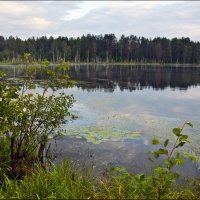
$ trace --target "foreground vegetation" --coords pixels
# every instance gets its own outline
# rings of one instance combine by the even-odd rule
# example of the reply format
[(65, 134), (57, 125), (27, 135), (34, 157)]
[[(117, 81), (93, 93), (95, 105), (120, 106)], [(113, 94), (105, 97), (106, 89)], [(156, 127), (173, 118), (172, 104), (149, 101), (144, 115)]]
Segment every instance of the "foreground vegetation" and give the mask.
[[(86, 168), (76, 168), (73, 162), (68, 161), (64, 161), (58, 166), (48, 164), (45, 169), (40, 161), (35, 163), (33, 171), (22, 177), (15, 177), (14, 179), (5, 173), (2, 174), (0, 190), (0, 198), (11, 199), (9, 198), (28, 199), (44, 199), (48, 198), (57, 199), (134, 199), (200, 199), (200, 180), (196, 179), (185, 179), (180, 185), (179, 181), (180, 175), (174, 170), (174, 166), (185, 164), (188, 158), (195, 162), (196, 160), (195, 156), (180, 153), (179, 149), (181, 150), (184, 145), (189, 142), (188, 135), (183, 135), (183, 130), (186, 125), (193, 126), (190, 122), (186, 122), (181, 128), (174, 128), (172, 132), (175, 137), (175, 142), (170, 141), (167, 138), (163, 143), (156, 138), (153, 138), (152, 145), (156, 145), (158, 146), (157, 150), (148, 152), (150, 155), (149, 160), (155, 163), (155, 168), (150, 175), (138, 174), (130, 174), (125, 168), (113, 167), (106, 170), (93, 171), (92, 169)], [(160, 156), (162, 160), (162, 163), (158, 165), (156, 161)]]
[(23, 64), (21, 68), (20, 78), (15, 81), (17, 82), (10, 82), (6, 80), (6, 75), (0, 72), (0, 142), (1, 140), (3, 150), (0, 157), (1, 161), (0, 165), (6, 172), (5, 173), (14, 179), (16, 178), (20, 179), (27, 174), (32, 172), (34, 168), (34, 164), (39, 162), (43, 168), (46, 168), (46, 164), (51, 160), (51, 146), (50, 139), (54, 138), (60, 134), (61, 125), (66, 123), (74, 117), (69, 110), (73, 106), (74, 99), (72, 95), (66, 95), (62, 89), (63, 88), (71, 87), (74, 83), (69, 80), (69, 76), (65, 73), (68, 69), (68, 64), (61, 62), (53, 71), (48, 68), (49, 63), (46, 61), (40, 66), (35, 66), (31, 60), (31, 55), (26, 53), (24, 56)]
[[(157, 149), (149, 152), (149, 160), (154, 163), (155, 168), (150, 175), (140, 174), (131, 174), (125, 168), (113, 167), (107, 171), (97, 172), (87, 169), (74, 168), (70, 161), (65, 161), (59, 166), (52, 165), (51, 143), (51, 139), (61, 135), (61, 126), (74, 118), (74, 114), (71, 114), (70, 109), (73, 104), (74, 100), (73, 96), (65, 94), (61, 89), (72, 86), (73, 82), (69, 81), (69, 76), (65, 73), (68, 69), (68, 65), (62, 61), (52, 71), (48, 67), (49, 63), (47, 61), (43, 62), (41, 66), (34, 66), (31, 60), (30, 54), (25, 54), (22, 69), (22, 76), (15, 84), (6, 81), (6, 74), (0, 73), (0, 88), (0, 198), (11, 199), (9, 198), (42, 199), (40, 198), (79, 199), (93, 198), (100, 199), (114, 198), (143, 199), (198, 199), (200, 191), (200, 181), (196, 180), (186, 180), (183, 184), (179, 184), (180, 175), (173, 169), (176, 166), (184, 164), (190, 159), (195, 163), (196, 159), (194, 156), (180, 152), (185, 144), (189, 143), (188, 135), (182, 134), (185, 126), (193, 127), (192, 122), (185, 122), (181, 128), (174, 128), (172, 132), (175, 138), (174, 142), (167, 139), (163, 142), (154, 137), (151, 145), (156, 145)], [(156, 163), (158, 158), (162, 160), (161, 164)]]
[(84, 171), (79, 171), (72, 168), (69, 162), (63, 162), (61, 166), (52, 168), (50, 172), (45, 170), (41, 167), (38, 168), (37, 172), (23, 178), (23, 180), (12, 180), (8, 178), (5, 179), (0, 188), (0, 198), (8, 199), (12, 198), (25, 199), (44, 199), (48, 198), (57, 199), (199, 199), (200, 185), (200, 181), (186, 181), (183, 185), (179, 185), (176, 178), (171, 174), (161, 168), (157, 168), (152, 175), (146, 176), (142, 174), (132, 175), (122, 168), (112, 168), (108, 173), (100, 173), (96, 176)]
[(11, 179), (4, 173), (4, 179), (1, 183), (0, 190), (0, 198), (11, 199), (9, 198), (28, 199), (89, 199), (167, 199), (199, 199), (200, 189), (200, 181), (196, 179), (196, 180), (189, 179), (184, 181), (183, 184), (178, 184), (179, 174), (171, 169), (176, 165), (185, 164), (185, 158), (196, 159), (192, 156), (188, 155), (184, 157), (177, 152), (177, 149), (183, 146), (188, 142), (188, 136), (182, 134), (183, 127), (186, 125), (192, 126), (192, 123), (185, 123), (182, 128), (173, 128), (173, 134), (176, 135), (176, 140), (172, 148), (167, 148), (170, 141), (167, 139), (161, 144), (159, 140), (155, 138), (152, 140), (152, 144), (155, 145), (163, 146), (163, 148), (159, 148), (155, 151), (151, 152), (152, 157), (149, 159), (152, 161), (160, 156), (163, 158), (163, 165), (157, 165), (154, 171), (150, 175), (138, 174), (131, 174), (125, 168), (113, 167), (106, 171), (93, 172), (92, 170), (86, 169), (74, 168), (73, 163), (68, 161), (63, 161), (61, 165), (59, 166), (52, 165), (45, 169), (40, 164), (36, 164), (34, 172), (25, 176), (21, 179)]

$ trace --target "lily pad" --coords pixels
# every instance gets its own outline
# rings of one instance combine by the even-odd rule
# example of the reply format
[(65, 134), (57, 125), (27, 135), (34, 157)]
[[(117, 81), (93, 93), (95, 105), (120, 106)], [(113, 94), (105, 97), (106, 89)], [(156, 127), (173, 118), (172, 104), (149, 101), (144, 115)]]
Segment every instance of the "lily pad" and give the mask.
[(71, 137), (80, 138), (84, 138), (89, 142), (93, 143), (94, 144), (98, 144), (105, 141), (117, 141), (126, 139), (130, 139), (139, 140), (140, 138), (140, 133), (138, 132), (134, 132), (130, 130), (119, 129), (114, 127), (104, 127), (92, 126), (90, 127), (86, 126), (78, 127), (80, 126), (76, 127), (71, 127), (63, 129), (63, 135), (67, 135)]

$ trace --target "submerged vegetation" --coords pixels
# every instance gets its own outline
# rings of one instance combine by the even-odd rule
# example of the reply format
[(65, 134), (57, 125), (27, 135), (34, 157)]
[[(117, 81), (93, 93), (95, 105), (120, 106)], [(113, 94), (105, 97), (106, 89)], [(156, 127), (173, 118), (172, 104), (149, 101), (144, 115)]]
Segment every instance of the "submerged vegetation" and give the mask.
[(89, 142), (93, 143), (94, 144), (98, 144), (102, 142), (107, 140), (111, 141), (115, 141), (126, 139), (131, 139), (140, 140), (140, 133), (138, 132), (133, 132), (129, 130), (123, 130), (111, 127), (73, 127), (69, 128), (66, 128), (66, 130), (63, 130), (64, 134), (74, 138), (84, 138)]
[[(91, 198), (98, 199), (106, 199), (110, 198), (129, 199), (195, 199), (199, 198), (200, 188), (200, 181), (191, 179), (185, 180), (180, 184), (180, 174), (176, 171), (175, 167), (186, 163), (189, 159), (194, 162), (197, 161), (195, 157), (180, 151), (185, 144), (189, 143), (189, 139), (188, 135), (182, 133), (185, 126), (193, 127), (192, 123), (188, 122), (184, 123), (181, 128), (174, 128), (172, 132), (175, 137), (175, 142), (168, 138), (163, 142), (154, 137), (151, 145), (156, 145), (157, 149), (149, 152), (149, 162), (154, 162), (155, 168), (150, 174), (131, 174), (125, 168), (113, 167), (107, 170), (101, 170), (85, 169), (74, 167), (72, 162), (68, 161), (63, 161), (61, 165), (57, 166), (52, 164), (51, 145), (51, 139), (56, 137), (63, 133), (63, 129), (62, 125), (75, 117), (70, 111), (74, 101), (73, 96), (65, 94), (62, 88), (71, 87), (73, 83), (67, 74), (68, 65), (62, 61), (52, 70), (48, 68), (49, 63), (45, 61), (39, 66), (34, 66), (30, 54), (25, 54), (22, 69), (23, 76), (15, 84), (7, 82), (5, 74), (1, 73), (0, 86), (0, 183), (0, 198), (39, 199), (43, 198), (76, 199), (87, 199)], [(87, 140), (96, 144), (102, 141), (102, 138), (110, 140), (129, 138), (139, 139), (139, 133), (127, 131), (121, 132), (119, 130), (106, 128), (101, 130), (101, 136), (97, 134), (94, 127), (86, 127), (80, 134), (80, 130), (66, 129), (76, 137), (86, 137)], [(39, 71), (43, 81), (36, 80), (36, 75)], [(159, 157), (162, 161), (156, 162)]]

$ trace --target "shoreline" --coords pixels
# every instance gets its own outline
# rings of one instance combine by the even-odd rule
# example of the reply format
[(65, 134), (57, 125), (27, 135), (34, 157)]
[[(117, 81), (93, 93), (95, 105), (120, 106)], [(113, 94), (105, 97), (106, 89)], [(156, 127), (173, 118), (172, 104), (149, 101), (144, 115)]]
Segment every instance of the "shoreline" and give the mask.
[[(89, 66), (93, 65), (104, 66), (159, 66), (157, 67), (164, 66), (182, 67), (200, 67), (200, 64), (193, 64), (187, 63), (183, 64), (179, 63), (141, 63), (131, 62), (127, 63), (125, 62), (112, 62), (114, 63), (101, 62), (95, 63), (97, 62), (69, 62), (69, 65), (75, 66), (78, 65)], [(6, 67), (21, 66), (20, 64), (6, 63), (0, 63), (0, 67)], [(55, 66), (59, 64), (56, 63), (50, 63), (51, 66)], [(36, 63), (39, 64), (40, 66), (40, 63)]]

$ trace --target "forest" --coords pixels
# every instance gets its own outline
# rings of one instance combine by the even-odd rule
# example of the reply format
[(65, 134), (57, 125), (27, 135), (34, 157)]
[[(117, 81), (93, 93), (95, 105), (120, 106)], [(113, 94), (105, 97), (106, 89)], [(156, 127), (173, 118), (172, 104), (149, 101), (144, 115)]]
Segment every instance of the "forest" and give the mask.
[(119, 39), (113, 34), (97, 35), (87, 34), (77, 38), (69, 37), (63, 37), (53, 38), (52, 36), (48, 38), (46, 36), (40, 37), (34, 37), (22, 40), (18, 37), (11, 36), (7, 38), (0, 36), (0, 61), (2, 62), (19, 63), (22, 59), (22, 55), (26, 52), (30, 52), (35, 62), (47, 59), (53, 63), (57, 63), (61, 59), (73, 62), (93, 62), (98, 63), (102, 62), (111, 63), (117, 62), (148, 63), (167, 63), (196, 64), (200, 63), (200, 42), (196, 41), (192, 41), (187, 37), (168, 39), (164, 37), (157, 37), (153, 39), (149, 39), (132, 35), (128, 36), (122, 35)]

